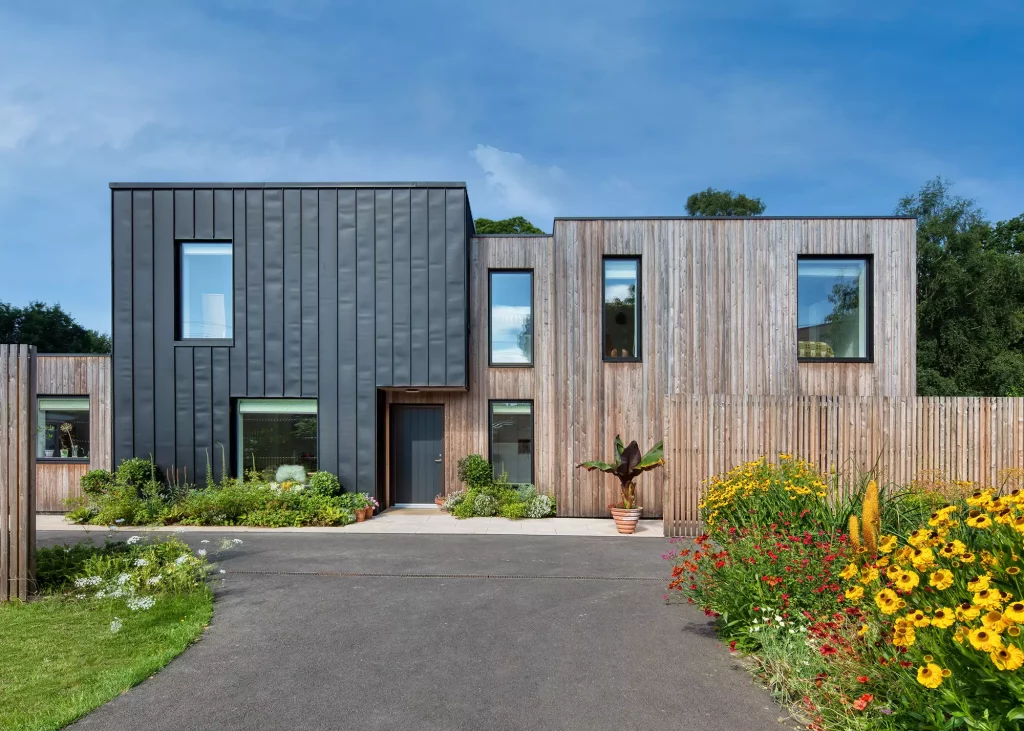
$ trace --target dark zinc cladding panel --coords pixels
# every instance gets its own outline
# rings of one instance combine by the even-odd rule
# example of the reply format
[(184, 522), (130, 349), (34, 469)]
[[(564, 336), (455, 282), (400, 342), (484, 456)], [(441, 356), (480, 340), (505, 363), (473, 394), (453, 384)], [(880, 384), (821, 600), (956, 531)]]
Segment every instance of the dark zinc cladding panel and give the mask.
[(336, 373), (338, 380), (336, 388), (338, 421), (339, 471), (346, 489), (355, 485), (357, 459), (356, 448), (356, 405), (357, 401), (356, 334), (357, 253), (356, 244), (356, 190), (341, 190), (339, 194), (338, 209), (337, 286), (338, 340), (339, 344)]
[(301, 381), (301, 392), (303, 397), (315, 397), (317, 393), (318, 351), (318, 237), (318, 195), (316, 190), (302, 190), (300, 199), (301, 213), (301, 344), (302, 350)]
[(428, 386), (446, 386), (446, 349), (445, 345), (446, 327), (446, 277), (445, 273), (446, 255), (445, 249), (446, 233), (445, 217), (446, 213), (445, 190), (430, 189), (428, 201), (428, 270), (429, 274), (428, 315)]
[(112, 287), (113, 316), (112, 320), (113, 346), (113, 395), (114, 407), (113, 430), (113, 456), (115, 466), (123, 459), (133, 456), (133, 404), (132, 265), (132, 191), (113, 191), (112, 204), (112, 262), (113, 266)]
[(467, 276), (465, 214), (465, 190), (446, 190), (446, 240), (445, 244), (446, 260), (446, 386), (466, 386), (467, 356), (466, 324), (467, 320), (467, 303), (466, 280)]
[(338, 464), (339, 449), (338, 440), (338, 374), (335, 366), (338, 362), (338, 222), (339, 190), (324, 189), (319, 191), (319, 220), (319, 320), (318, 431), (318, 463), (326, 468)]
[(132, 287), (133, 306), (132, 329), (133, 334), (134, 440), (134, 451), (148, 455), (155, 451), (154, 432), (154, 268), (153, 191), (133, 191), (133, 207), (132, 224), (133, 242)]
[(356, 431), (357, 478), (362, 490), (372, 484), (374, 471), (374, 445), (376, 426), (375, 317), (375, 298), (374, 293), (375, 271), (375, 215), (375, 195), (373, 190), (356, 190), (356, 238), (357, 284), (356, 302), (357, 318), (356, 345), (356, 378), (357, 382)]
[(236, 189), (233, 193), (233, 246), (232, 250), (234, 279), (233, 283), (234, 295), (233, 309), (234, 315), (233, 343), (230, 355), (231, 381), (231, 395), (235, 397), (244, 396), (248, 394), (247, 363), (247, 308), (246, 304), (247, 294), (246, 217), (246, 191)]
[(173, 192), (169, 190), (154, 191), (153, 212), (154, 256), (154, 379), (155, 389), (154, 398), (155, 446), (154, 457), (158, 465), (166, 467), (174, 463), (175, 457), (174, 347), (175, 331), (175, 277), (177, 248), (174, 239)]
[(175, 237), (178, 239), (190, 239), (194, 238), (194, 191), (190, 190), (174, 190), (175, 204)]
[(428, 242), (428, 191), (423, 189), (410, 190), (411, 220), (410, 267), (411, 329), (410, 334), (411, 369), (409, 385), (426, 385), (429, 379), (428, 346), (429, 297)]
[(204, 483), (208, 463), (212, 467), (212, 445), (212, 355), (210, 347), (196, 347), (193, 352), (194, 364), (194, 462), (196, 471), (195, 478), (196, 483)]
[(393, 330), (392, 334), (393, 352), (393, 375), (392, 384), (397, 385), (408, 385), (410, 381), (411, 350), (410, 333), (411, 304), (410, 295), (410, 191), (406, 189), (393, 191)]
[(231, 473), (227, 461), (230, 460), (231, 445), (229, 370), (229, 348), (215, 347), (212, 351), (212, 425), (213, 451), (210, 458), (215, 466), (215, 478), (221, 481), (225, 475), (225, 467)]
[(392, 266), (393, 259), (392, 190), (375, 190), (375, 284), (374, 291), (376, 307), (375, 322), (375, 355), (376, 385), (393, 384), (393, 335), (392, 331), (393, 311)]
[(220, 240), (231, 240), (233, 236), (233, 197), (231, 189), (218, 189), (213, 192), (214, 202), (214, 227), (213, 238)]
[(269, 397), (283, 397), (284, 309), (284, 263), (283, 240), (283, 190), (265, 190), (264, 195), (264, 309), (265, 329), (264, 333), (265, 395)]
[(196, 190), (194, 200), (195, 226), (195, 238), (200, 239), (212, 239), (214, 235), (214, 211), (213, 190)]
[(175, 350), (175, 381), (174, 386), (175, 408), (176, 454), (174, 466), (181, 471), (181, 480), (194, 481), (195, 475), (194, 428), (194, 407), (193, 348), (179, 347)]
[(284, 190), (283, 210), (284, 220), (284, 359), (284, 396), (292, 398), (301, 396), (302, 366), (301, 350), (302, 346), (301, 288), (302, 284), (301, 257), (301, 244), (300, 191), (294, 189)]
[(264, 307), (263, 190), (246, 190), (246, 197), (246, 329), (245, 334), (247, 354), (247, 396), (263, 396), (265, 392), (264, 321)]

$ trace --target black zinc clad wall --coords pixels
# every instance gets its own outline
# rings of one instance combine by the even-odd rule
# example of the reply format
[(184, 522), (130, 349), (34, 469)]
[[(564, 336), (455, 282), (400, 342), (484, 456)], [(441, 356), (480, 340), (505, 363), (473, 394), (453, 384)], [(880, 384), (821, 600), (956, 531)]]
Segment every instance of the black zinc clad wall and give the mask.
[[(363, 184), (112, 184), (112, 188), (113, 334), (113, 464), (125, 458), (153, 456), (161, 470), (172, 467), (202, 483), (209, 454), (217, 478), (235, 472), (235, 398), (316, 398), (318, 402), (318, 467), (336, 472), (347, 490), (377, 491), (378, 459), (378, 388), (391, 386), (468, 388), (468, 240), (473, 224), (463, 183)], [(177, 279), (179, 246), (196, 240), (232, 243), (233, 289), (233, 334), (229, 340), (177, 341)], [(221, 444), (228, 455), (223, 465)]]

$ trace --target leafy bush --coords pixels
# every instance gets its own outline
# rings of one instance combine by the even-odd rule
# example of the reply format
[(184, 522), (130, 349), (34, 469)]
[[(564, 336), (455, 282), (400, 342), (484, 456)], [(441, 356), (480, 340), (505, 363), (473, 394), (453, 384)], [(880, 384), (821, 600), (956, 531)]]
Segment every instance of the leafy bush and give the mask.
[(116, 471), (116, 481), (122, 485), (140, 488), (147, 482), (156, 479), (156, 470), (154, 465), (151, 460), (140, 458), (130, 458), (132, 459), (122, 460)]
[(515, 520), (522, 519), (527, 517), (527, 503), (521, 502), (510, 502), (501, 506), (498, 513), (505, 518)]
[(493, 469), (489, 462), (480, 455), (476, 454), (471, 454), (457, 461), (457, 478), (466, 485), (468, 489), (479, 489), (490, 486), (494, 480)]
[(329, 497), (333, 497), (341, 494), (342, 490), (339, 478), (326, 470), (321, 470), (311, 474), (309, 480), (309, 490), (313, 493)]
[(543, 518), (555, 515), (556, 511), (555, 499), (547, 495), (536, 495), (527, 503), (526, 514), (526, 518)]
[(442, 504), (442, 509), (450, 512), (458, 505), (465, 500), (467, 492), (464, 490), (458, 490), (446, 495)]
[(477, 495), (473, 502), (473, 508), (475, 516), (488, 517), (496, 515), (499, 509), (499, 501), (493, 497), (482, 493)]
[(518, 500), (523, 503), (528, 503), (539, 494), (533, 484), (520, 484), (515, 487), (518, 496)]
[(80, 479), (80, 483), (83, 493), (88, 496), (98, 496), (103, 494), (113, 486), (115, 479), (114, 474), (107, 470), (103, 469), (97, 469), (86, 472)]

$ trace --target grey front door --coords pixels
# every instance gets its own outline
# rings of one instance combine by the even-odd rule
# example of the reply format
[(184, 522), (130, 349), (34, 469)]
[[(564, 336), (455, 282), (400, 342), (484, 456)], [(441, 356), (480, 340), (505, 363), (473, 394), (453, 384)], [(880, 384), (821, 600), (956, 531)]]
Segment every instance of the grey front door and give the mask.
[(435, 496), (443, 491), (443, 406), (425, 406), (393, 405), (391, 416), (392, 431), (391, 468), (394, 504), (432, 503)]

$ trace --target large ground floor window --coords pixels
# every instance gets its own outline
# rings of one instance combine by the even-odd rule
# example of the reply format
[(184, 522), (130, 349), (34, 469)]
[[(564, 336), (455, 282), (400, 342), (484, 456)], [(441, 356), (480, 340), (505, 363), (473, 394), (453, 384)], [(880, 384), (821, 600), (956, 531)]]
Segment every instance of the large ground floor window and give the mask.
[(89, 396), (67, 396), (65, 397), (38, 397), (37, 402), (37, 459), (71, 459), (88, 460), (90, 448)]
[(262, 473), (269, 479), (273, 479), (278, 467), (285, 465), (301, 465), (309, 472), (317, 469), (317, 403), (315, 399), (241, 399), (238, 403), (237, 424), (238, 452), (239, 457), (238, 474), (254, 469)]
[(529, 401), (490, 401), (490, 461), (493, 467), (495, 476), (506, 473), (510, 482), (523, 484), (532, 483), (534, 466), (533, 459), (533, 403)]

